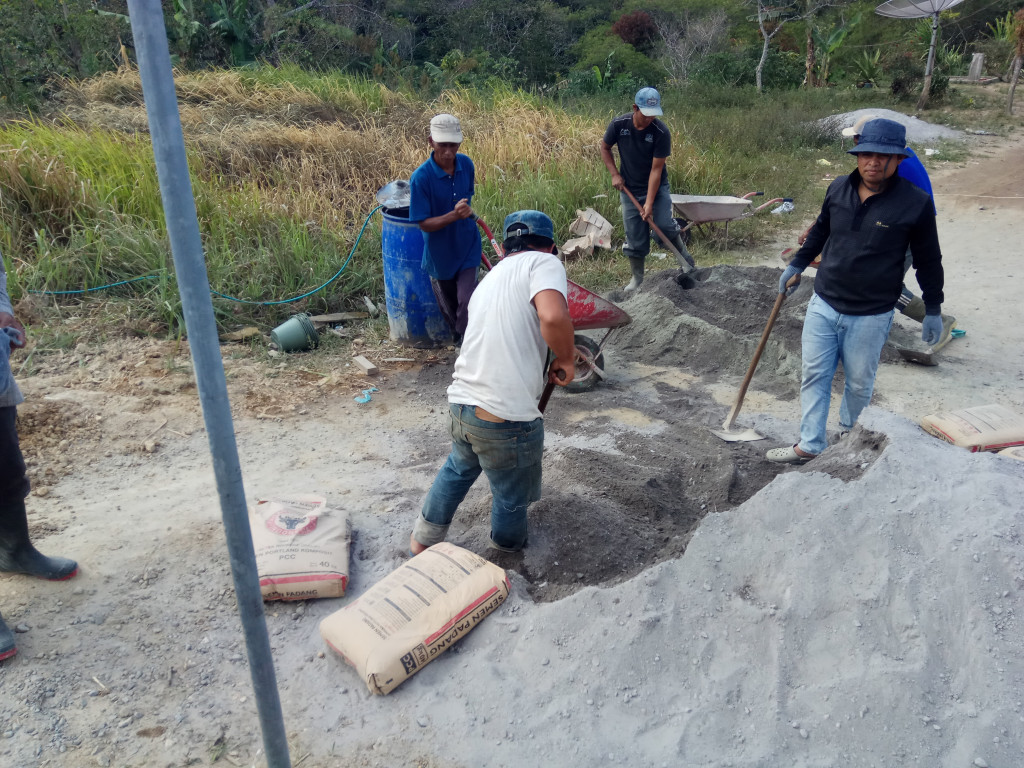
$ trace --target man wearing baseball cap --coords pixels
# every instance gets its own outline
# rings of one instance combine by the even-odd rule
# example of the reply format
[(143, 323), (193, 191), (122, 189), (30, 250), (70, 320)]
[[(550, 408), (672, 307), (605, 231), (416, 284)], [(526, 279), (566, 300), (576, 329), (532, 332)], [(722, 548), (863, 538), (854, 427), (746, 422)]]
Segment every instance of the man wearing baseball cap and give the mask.
[[(636, 93), (631, 112), (614, 118), (608, 126), (600, 146), (603, 161), (610, 172), (614, 188), (619, 190), (626, 240), (623, 250), (630, 262), (632, 278), (624, 290), (633, 291), (643, 282), (645, 259), (650, 249), (650, 221), (654, 223), (670, 240), (678, 252), (679, 265), (684, 274), (696, 266), (680, 235), (679, 227), (672, 216), (670, 192), (665, 164), (671, 150), (671, 139), (668, 129), (657, 117), (663, 115), (660, 92), (651, 87), (643, 87)], [(618, 169), (611, 151), (612, 146), (618, 146), (620, 165)], [(627, 188), (643, 208), (640, 212), (626, 193)]]
[(830, 406), (832, 382), (840, 360), (844, 366), (845, 386), (839, 414), (839, 433), (849, 431), (871, 398), (879, 359), (901, 294), (905, 256), (909, 247), (926, 311), (922, 327), (922, 340), (929, 345), (938, 341), (944, 329), (941, 317), (944, 277), (933, 205), (929, 195), (897, 174), (898, 167), (907, 155), (905, 129), (899, 122), (879, 118), (865, 123), (858, 144), (848, 151), (857, 158), (857, 169), (831, 182), (820, 213), (807, 238), (781, 276), (778, 291), (789, 295), (797, 286), (787, 287), (788, 280), (801, 274), (819, 252), (822, 257), (803, 325), (800, 441), (793, 446), (768, 450), (768, 460), (799, 465), (810, 461), (828, 446), (826, 427)]
[(456, 344), (460, 344), (466, 328), (468, 302), (475, 288), (482, 250), (480, 237), (470, 204), (474, 193), (475, 169), (469, 157), (458, 152), (463, 136), (460, 122), (454, 115), (443, 113), (431, 118), (428, 141), (432, 151), (431, 157), (415, 170), (410, 181), (410, 221), (416, 222), (424, 233), (424, 249), (422, 265), (429, 275), (439, 307), (451, 330)]
[[(552, 220), (539, 210), (521, 210), (506, 217), (504, 224), (505, 257), (484, 276), (470, 302), (468, 324), (449, 390), (451, 451), (427, 495), (409, 541), (412, 555), (444, 539), (456, 510), (481, 472), (486, 474), (492, 492), (491, 547), (502, 551), (517, 552), (527, 543), (527, 505), (540, 498), (544, 426), (538, 402), (547, 381), (565, 386), (573, 380), (575, 371), (574, 331), (567, 304), (567, 278), (555, 246)], [(549, 347), (555, 358), (546, 372), (544, 366)]]

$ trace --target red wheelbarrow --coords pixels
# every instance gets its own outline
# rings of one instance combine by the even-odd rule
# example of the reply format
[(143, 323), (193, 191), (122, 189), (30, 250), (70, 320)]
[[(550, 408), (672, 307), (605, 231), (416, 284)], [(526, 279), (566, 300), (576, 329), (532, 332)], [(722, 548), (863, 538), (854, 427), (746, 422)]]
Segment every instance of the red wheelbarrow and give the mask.
[[(574, 380), (565, 387), (568, 391), (579, 392), (591, 390), (604, 376), (603, 348), (614, 330), (631, 322), (630, 315), (616, 305), (568, 279), (568, 307), (575, 331), (608, 329), (599, 342), (579, 333), (574, 334), (576, 353), (576, 374)], [(476, 217), (477, 222), (489, 240), (498, 259), (504, 256), (503, 249), (482, 219)], [(483, 256), (484, 263), (489, 270), (492, 264)]]

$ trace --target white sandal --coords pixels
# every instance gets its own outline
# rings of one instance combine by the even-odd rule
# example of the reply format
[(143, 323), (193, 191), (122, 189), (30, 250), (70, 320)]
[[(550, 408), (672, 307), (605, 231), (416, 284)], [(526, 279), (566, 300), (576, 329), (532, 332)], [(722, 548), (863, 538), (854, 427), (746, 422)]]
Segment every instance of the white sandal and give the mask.
[(796, 452), (796, 445), (788, 447), (772, 449), (766, 452), (766, 458), (770, 461), (787, 464), (800, 465), (805, 464), (812, 460), (816, 456), (802, 456)]

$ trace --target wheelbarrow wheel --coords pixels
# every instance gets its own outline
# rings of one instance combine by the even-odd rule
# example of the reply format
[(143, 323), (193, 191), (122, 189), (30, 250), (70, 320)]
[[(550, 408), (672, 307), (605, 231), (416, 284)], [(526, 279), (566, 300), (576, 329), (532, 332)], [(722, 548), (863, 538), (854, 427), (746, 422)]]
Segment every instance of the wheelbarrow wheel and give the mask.
[(577, 393), (588, 391), (595, 387), (600, 377), (594, 370), (595, 365), (603, 371), (604, 367), (603, 353), (599, 353), (599, 345), (588, 337), (576, 334), (574, 338), (577, 356), (576, 363), (576, 374), (574, 380), (565, 387), (567, 391)]

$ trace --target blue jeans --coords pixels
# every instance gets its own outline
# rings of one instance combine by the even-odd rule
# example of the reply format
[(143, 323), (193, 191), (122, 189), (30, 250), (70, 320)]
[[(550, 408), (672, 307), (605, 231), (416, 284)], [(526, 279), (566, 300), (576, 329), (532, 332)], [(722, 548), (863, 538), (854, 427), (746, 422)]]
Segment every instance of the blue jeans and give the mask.
[(413, 531), (413, 538), (426, 547), (444, 540), (456, 510), (481, 472), (486, 474), (492, 492), (491, 541), (501, 549), (518, 550), (525, 545), (527, 538), (527, 506), (540, 498), (544, 430), (542, 417), (529, 422), (506, 421), (495, 423), (477, 418), (473, 405), (450, 404), (449, 425), (452, 438), (452, 449), (428, 493)]
[[(630, 258), (645, 258), (650, 250), (651, 229), (648, 223), (644, 221), (636, 207), (624, 192), (620, 192), (621, 206), (626, 239), (623, 249), (624, 254)], [(671, 240), (685, 257), (690, 256), (679, 236), (679, 227), (672, 216), (672, 208), (669, 184), (664, 184), (657, 191), (652, 212), (654, 224)], [(635, 196), (641, 206), (645, 203), (646, 194)], [(692, 267), (692, 258), (686, 258)]]
[(845, 386), (839, 416), (840, 430), (849, 430), (871, 398), (880, 355), (892, 323), (893, 311), (875, 315), (857, 316), (838, 313), (815, 293), (808, 305), (802, 333), (802, 374), (801, 397), (802, 415), (799, 448), (808, 454), (818, 454), (827, 447), (826, 427), (830, 406), (832, 382), (840, 360), (844, 366)]

